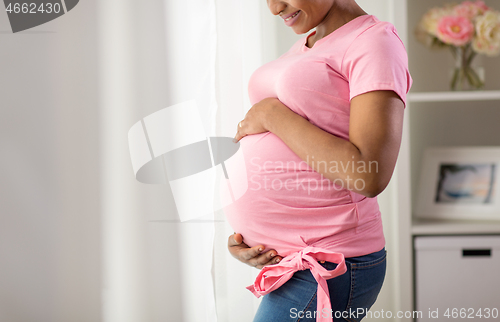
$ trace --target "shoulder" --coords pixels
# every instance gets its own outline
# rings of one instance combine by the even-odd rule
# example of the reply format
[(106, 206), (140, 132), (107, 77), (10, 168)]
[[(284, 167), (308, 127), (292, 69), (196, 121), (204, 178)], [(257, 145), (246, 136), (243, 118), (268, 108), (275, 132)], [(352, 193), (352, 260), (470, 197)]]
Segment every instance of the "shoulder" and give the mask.
[(367, 23), (357, 30), (356, 34), (345, 54), (349, 54), (364, 48), (368, 49), (372, 52), (379, 50), (388, 49), (406, 52), (404, 45), (398, 34), (394, 25), (388, 22), (380, 21), (376, 18), (370, 19)]
[(349, 68), (352, 64), (361, 60), (371, 61), (370, 65), (383, 61), (385, 64), (390, 63), (407, 65), (407, 53), (404, 45), (398, 34), (394, 25), (388, 22), (379, 21), (377, 18), (373, 17), (357, 30), (355, 31), (351, 41), (345, 52), (342, 61), (343, 68)]
[(406, 50), (395, 28), (391, 23), (374, 20), (374, 21), (356, 34), (345, 53), (341, 65), (341, 69), (343, 74), (349, 82), (351, 98), (360, 94), (377, 90), (391, 90), (395, 92), (406, 102), (406, 94), (410, 89), (412, 82), (408, 67), (408, 58)]

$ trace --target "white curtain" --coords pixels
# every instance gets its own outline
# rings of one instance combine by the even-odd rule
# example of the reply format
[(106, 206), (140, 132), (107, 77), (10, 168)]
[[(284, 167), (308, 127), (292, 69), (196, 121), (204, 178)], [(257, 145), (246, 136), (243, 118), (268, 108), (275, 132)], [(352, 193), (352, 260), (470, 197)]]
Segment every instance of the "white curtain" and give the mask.
[[(217, 136), (223, 136), (234, 137), (238, 122), (242, 120), (250, 107), (247, 90), (248, 80), (252, 72), (266, 61), (277, 57), (275, 21), (269, 12), (265, 1), (231, 0), (216, 0), (217, 8), (218, 57), (217, 62), (217, 99), (219, 106)], [(214, 277), (218, 318), (220, 322), (232, 321), (251, 322), (255, 313), (259, 302), (245, 287), (251, 284), (259, 271), (239, 262), (231, 256), (227, 250), (227, 237), (234, 232), (226, 221), (216, 223), (216, 229), (214, 251)], [(221, 210), (216, 217), (224, 221), (224, 216)]]
[[(150, 321), (251, 321), (258, 302), (244, 287), (252, 283), (257, 271), (238, 262), (229, 256), (226, 245), (231, 229), (227, 225), (222, 211), (187, 222), (180, 222), (175, 210), (175, 203), (168, 185), (144, 185), (134, 180), (130, 162), (126, 133), (132, 125), (154, 112), (175, 104), (196, 100), (206, 135), (234, 137), (236, 125), (250, 107), (247, 95), (247, 83), (251, 73), (266, 60), (276, 58), (276, 45), (265, 46), (263, 39), (274, 39), (274, 22), (264, 2), (240, 0), (144, 1), (138, 3), (131, 0), (103, 0), (100, 4), (101, 41), (100, 45), (102, 102), (101, 131), (103, 138), (101, 145), (102, 156), (103, 254), (103, 322)], [(192, 197), (196, 203), (196, 193)]]

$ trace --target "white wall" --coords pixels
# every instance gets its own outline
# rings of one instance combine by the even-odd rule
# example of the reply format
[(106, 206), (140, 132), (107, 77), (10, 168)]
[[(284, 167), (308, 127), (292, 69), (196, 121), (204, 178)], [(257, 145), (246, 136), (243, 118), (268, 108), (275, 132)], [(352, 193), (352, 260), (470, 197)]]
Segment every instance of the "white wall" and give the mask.
[(100, 287), (101, 283), (100, 262), (101, 251), (98, 156), (99, 152), (97, 66), (97, 36), (95, 0), (83, 1), (67, 15), (37, 28), (12, 35), (5, 10), (0, 10), (0, 249), (0, 321), (7, 322), (99, 321), (101, 314)]
[(0, 10), (0, 298), (0, 322), (183, 321), (181, 316), (179, 254), (175, 250), (178, 243), (177, 223), (151, 221), (177, 218), (168, 186), (143, 185), (135, 181), (128, 152), (127, 134), (129, 127), (143, 117), (172, 104), (165, 90), (171, 80), (167, 79), (163, 2), (152, 0), (138, 1), (126, 0), (85, 0), (63, 17), (27, 31), (12, 35), (5, 11)]

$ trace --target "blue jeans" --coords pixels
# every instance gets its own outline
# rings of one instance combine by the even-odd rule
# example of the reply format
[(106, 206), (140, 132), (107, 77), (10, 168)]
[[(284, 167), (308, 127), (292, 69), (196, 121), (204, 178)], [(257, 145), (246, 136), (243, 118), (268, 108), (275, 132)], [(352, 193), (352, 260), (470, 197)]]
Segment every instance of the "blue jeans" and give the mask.
[[(359, 257), (345, 258), (347, 272), (335, 278), (327, 280), (333, 312), (316, 312), (317, 308), (316, 294), (318, 284), (308, 269), (303, 271), (296, 272), (291, 279), (276, 290), (264, 296), (253, 322), (290, 322), (294, 321), (309, 322), (316, 322), (316, 314), (328, 314), (333, 316), (333, 322), (346, 321), (360, 321), (375, 301), (379, 293), (383, 283), (386, 271), (386, 253), (385, 248), (380, 251)], [(338, 264), (325, 262), (322, 266), (329, 270), (334, 269)]]

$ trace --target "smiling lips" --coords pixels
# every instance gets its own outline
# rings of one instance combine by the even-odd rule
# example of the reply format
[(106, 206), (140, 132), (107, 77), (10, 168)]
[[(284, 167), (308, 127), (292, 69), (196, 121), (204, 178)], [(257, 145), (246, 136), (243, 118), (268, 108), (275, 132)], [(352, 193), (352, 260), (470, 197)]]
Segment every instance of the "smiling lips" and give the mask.
[(299, 15), (301, 11), (299, 10), (293, 13), (282, 17), (284, 19), (285, 23), (287, 26), (291, 26), (294, 22), (296, 20), (295, 18)]

